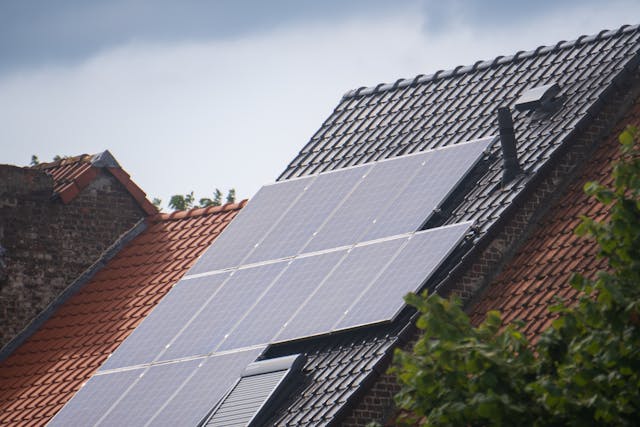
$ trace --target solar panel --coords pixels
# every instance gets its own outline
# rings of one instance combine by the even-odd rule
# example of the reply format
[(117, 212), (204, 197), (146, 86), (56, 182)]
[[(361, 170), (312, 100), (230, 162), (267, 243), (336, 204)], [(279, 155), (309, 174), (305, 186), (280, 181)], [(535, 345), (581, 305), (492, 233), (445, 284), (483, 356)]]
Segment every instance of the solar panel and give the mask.
[(187, 379), (190, 375), (194, 373), (201, 360), (189, 360), (167, 364), (151, 366), (117, 404), (107, 413), (105, 418), (100, 422), (100, 426), (143, 426), (160, 408)]
[(211, 353), (252, 305), (261, 294), (287, 265), (286, 261), (239, 269), (227, 280), (220, 290), (193, 319), (161, 356), (159, 360), (170, 360), (185, 357)]
[(373, 165), (369, 164), (359, 167), (344, 169), (334, 172), (319, 175), (308, 189), (286, 213), (279, 222), (252, 253), (246, 262), (250, 263), (272, 259), (276, 259), (298, 254), (313, 235), (330, 215), (332, 211), (338, 207), (340, 203), (362, 180), (363, 175), (367, 174)]
[(348, 245), (363, 241), (362, 237), (368, 229), (372, 226), (378, 212), (390, 203), (416, 173), (423, 160), (422, 156), (406, 156), (375, 164), (359, 186), (354, 190), (323, 226), (304, 249), (305, 252), (310, 252)]
[(457, 186), (477, 162), (482, 154), (492, 142), (493, 138), (487, 138), (476, 141), (452, 146), (423, 153), (418, 158), (422, 160), (417, 172), (403, 190), (398, 192), (396, 199), (381, 212), (376, 214), (376, 222), (363, 237), (361, 241), (366, 241), (418, 230), (426, 221), (431, 214), (448, 196)]
[(265, 347), (261, 347), (243, 351), (228, 353), (207, 357), (194, 373), (180, 389), (174, 389), (175, 395), (152, 417), (148, 421), (148, 425), (173, 427), (178, 426), (196, 426), (217, 403), (233, 385), (242, 374), (248, 364), (254, 361), (263, 351)]
[(335, 329), (343, 329), (383, 321), (392, 320), (404, 306), (402, 297), (409, 292), (417, 292), (431, 275), (458, 244), (469, 230), (471, 223), (462, 223), (415, 233), (384, 272), (360, 298), (354, 302), (346, 314), (337, 325)]
[(220, 347), (220, 351), (268, 342), (278, 333), (285, 323), (313, 292), (346, 253), (346, 249), (317, 255), (293, 259), (285, 271), (275, 282), (243, 320), (236, 327)]
[(220, 287), (229, 274), (223, 273), (178, 282), (168, 293), (145, 319), (119, 347), (102, 366), (100, 370), (106, 370), (148, 363), (154, 360), (180, 331), (182, 327), (190, 321), (206, 302)]
[(399, 238), (367, 244), (353, 248), (333, 272), (299, 310), (280, 334), (276, 338), (276, 342), (330, 332), (349, 306), (373, 281), (384, 269), (401, 247), (407, 241), (407, 235)]
[(305, 188), (313, 182), (314, 176), (272, 184), (262, 187), (250, 202), (240, 212), (189, 271), (190, 275), (232, 267), (240, 265), (245, 258), (253, 249), (256, 244), (267, 234), (270, 229), (303, 192)]
[(145, 368), (130, 370), (101, 375), (93, 375), (73, 397), (54, 417), (48, 425), (64, 427), (73, 426), (91, 426), (96, 424), (99, 420), (138, 379), (140, 374), (144, 372)]

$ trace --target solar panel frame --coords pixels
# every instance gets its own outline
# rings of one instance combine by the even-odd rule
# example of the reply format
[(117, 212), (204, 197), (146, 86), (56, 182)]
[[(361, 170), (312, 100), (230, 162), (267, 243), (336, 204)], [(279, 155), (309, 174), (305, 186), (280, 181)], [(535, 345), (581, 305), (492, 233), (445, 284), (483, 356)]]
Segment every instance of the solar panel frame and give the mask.
[(361, 237), (363, 241), (372, 240), (398, 234), (419, 230), (429, 221), (436, 209), (444, 203), (478, 163), (495, 138), (490, 137), (440, 148), (427, 152), (416, 154), (417, 158), (422, 160), (421, 165), (410, 181), (399, 191), (397, 196), (375, 219), (376, 223)]
[[(409, 292), (417, 292), (424, 286), (445, 260), (469, 232), (473, 223), (469, 221), (414, 233), (387, 268), (351, 305), (344, 316), (332, 327), (333, 331), (355, 328), (360, 326), (389, 321), (393, 321), (405, 306), (402, 297)], [(389, 305), (389, 301), (398, 300), (397, 306)], [(410, 264), (417, 267), (411, 271)], [(411, 287), (402, 285), (414, 283)]]
[(378, 275), (384, 271), (387, 265), (401, 249), (408, 239), (408, 235), (402, 235), (387, 240), (365, 243), (352, 248), (336, 267), (299, 309), (283, 329), (273, 340), (279, 342), (307, 337), (331, 332), (333, 326), (343, 315), (352, 300), (358, 297)]
[(233, 272), (221, 288), (205, 305), (202, 309), (176, 337), (168, 348), (159, 356), (158, 360), (172, 360), (187, 357), (208, 354), (214, 351), (236, 324), (251, 307), (255, 298), (268, 289), (271, 283), (284, 271), (288, 263), (284, 261), (271, 263), (239, 269)]
[(227, 393), (240, 377), (247, 366), (258, 358), (266, 347), (262, 346), (243, 350), (217, 354), (204, 358), (191, 376), (184, 382), (180, 388), (176, 389), (174, 394), (148, 421), (146, 425), (174, 427), (182, 425), (189, 426), (196, 426)]
[[(217, 350), (222, 351), (270, 342), (273, 338), (293, 315), (299, 306), (303, 304), (308, 296), (321, 284), (324, 279), (335, 267), (346, 253), (346, 249), (300, 257), (288, 262), (288, 267), (272, 284), (266, 292), (256, 304), (237, 325)], [(241, 330), (242, 334), (234, 333)]]
[(47, 425), (56, 427), (81, 426), (95, 425), (101, 418), (135, 383), (139, 379), (139, 375), (144, 372), (145, 368), (129, 370), (100, 375), (93, 375), (62, 408), (51, 420)]
[(297, 255), (332, 214), (358, 185), (362, 182), (363, 176), (367, 174), (373, 166), (369, 164), (356, 167), (343, 169), (334, 172), (321, 174), (317, 177), (304, 193), (271, 230), (246, 259), (246, 263), (254, 263), (272, 259), (277, 259)]
[(422, 162), (422, 155), (411, 155), (375, 163), (360, 185), (350, 194), (303, 249), (304, 252), (311, 252), (344, 246), (350, 246), (363, 241), (362, 237), (374, 223), (378, 212), (393, 202), (398, 191), (404, 187), (418, 171), (418, 168)]
[(116, 427), (130, 425), (140, 426), (145, 424), (163, 405), (173, 394), (175, 389), (180, 388), (185, 381), (194, 373), (201, 361), (196, 359), (192, 359), (167, 364), (153, 365), (147, 369), (133, 386), (126, 393), (103, 417), (99, 423), (100, 426), (112, 426)]
[(189, 276), (243, 265), (245, 260), (259, 243), (279, 221), (296, 201), (313, 182), (317, 176), (310, 176), (271, 184), (262, 187), (249, 203), (245, 206), (189, 271)]
[(229, 273), (220, 273), (192, 279), (179, 281), (167, 294), (141, 323), (104, 363), (101, 367), (101, 371), (145, 364), (157, 359), (180, 332), (183, 326), (191, 321), (204, 306), (207, 301), (218, 291), (229, 277)]

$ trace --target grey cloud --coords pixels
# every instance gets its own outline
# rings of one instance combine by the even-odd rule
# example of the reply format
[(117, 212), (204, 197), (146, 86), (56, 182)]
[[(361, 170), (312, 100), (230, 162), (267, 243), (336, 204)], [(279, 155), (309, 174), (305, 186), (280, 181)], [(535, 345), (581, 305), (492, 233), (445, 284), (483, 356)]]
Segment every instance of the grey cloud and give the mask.
[(100, 50), (131, 41), (154, 42), (178, 42), (188, 40), (231, 38), (272, 29), (284, 24), (317, 20), (336, 20), (395, 8), (416, 0), (404, 0), (396, 2), (357, 0), (346, 1), (334, 0), (312, 1), (278, 0), (267, 1), (223, 0), (208, 1), (202, 0), (119, 0), (107, 1), (85, 0), (15, 0), (0, 3), (0, 72), (21, 67), (39, 65), (47, 63), (80, 60)]
[(510, 29), (533, 19), (563, 10), (567, 11), (567, 19), (572, 20), (570, 11), (577, 6), (583, 7), (596, 4), (600, 7), (608, 7), (607, 4), (594, 0), (542, 0), (530, 1), (508, 0), (424, 0), (423, 7), (425, 18), (424, 30), (431, 34), (441, 34), (455, 25), (484, 30), (494, 28), (505, 27)]

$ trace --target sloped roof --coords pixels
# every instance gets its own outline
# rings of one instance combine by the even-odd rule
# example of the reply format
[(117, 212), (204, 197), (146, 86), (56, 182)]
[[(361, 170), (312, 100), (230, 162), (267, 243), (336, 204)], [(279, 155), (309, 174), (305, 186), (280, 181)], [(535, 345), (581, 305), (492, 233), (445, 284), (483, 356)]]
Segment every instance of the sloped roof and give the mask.
[(478, 178), (478, 184), (473, 191), (446, 219), (445, 224), (471, 220), (476, 221), (482, 232), (486, 231), (512, 202), (530, 180), (569, 138), (591, 120), (615, 85), (626, 79), (639, 62), (640, 34), (638, 25), (632, 27), (626, 26), (614, 31), (603, 31), (594, 36), (583, 36), (573, 42), (560, 42), (555, 45), (479, 62), (474, 65), (417, 77), (348, 92), (325, 122), (280, 176), (281, 180), (450, 145), (498, 134), (497, 108), (505, 105), (512, 108), (522, 93), (532, 87), (557, 82), (565, 99), (561, 112), (543, 121), (529, 121), (525, 113), (515, 111), (513, 116), (518, 143), (518, 156), (525, 173), (513, 182), (507, 192), (501, 191), (502, 162), (496, 161), (486, 173)]
[[(597, 35), (525, 52), (443, 72), (370, 88), (361, 88), (346, 94), (332, 114), (280, 176), (281, 180), (458, 143), (498, 133), (496, 111), (499, 106), (513, 107), (523, 90), (553, 82), (559, 83), (565, 100), (561, 112), (539, 122), (531, 119), (524, 113), (514, 112), (518, 154), (524, 173), (504, 188), (501, 182), (501, 155), (498, 151), (492, 165), (474, 177), (475, 185), (463, 199), (457, 199), (445, 214), (441, 223), (448, 224), (469, 220), (475, 221), (479, 231), (475, 241), (480, 242), (522, 195), (526, 195), (525, 188), (537, 177), (543, 175), (552, 158), (595, 118), (616, 86), (628, 80), (640, 63), (640, 26), (602, 32)], [(317, 340), (314, 345), (323, 346), (322, 354), (331, 357), (331, 368), (307, 372), (311, 378), (336, 371), (344, 373), (325, 383), (313, 384), (311, 390), (325, 390), (320, 393), (298, 393), (277, 411), (277, 420), (290, 426), (310, 418), (315, 425), (337, 424), (344, 414), (343, 408), (351, 403), (345, 396), (350, 384), (361, 384), (361, 372), (355, 367), (349, 345), (340, 341), (339, 336)], [(373, 347), (382, 340), (392, 347), (398, 339), (391, 331), (399, 325), (390, 324), (386, 335), (382, 331), (376, 338), (364, 338)], [(388, 360), (387, 351), (378, 352), (372, 351), (368, 363), (373, 372), (379, 372)], [(280, 350), (278, 354), (297, 351), (296, 342)], [(323, 409), (328, 401), (331, 409)]]
[[(580, 216), (585, 215), (598, 221), (608, 218), (608, 209), (592, 197), (587, 196), (582, 189), (587, 181), (598, 181), (609, 186), (613, 185), (612, 162), (619, 157), (619, 145), (616, 137), (623, 129), (614, 130), (607, 144), (603, 144), (584, 167), (580, 175), (540, 223), (536, 225), (536, 231), (519, 250), (500, 275), (478, 298), (469, 313), (474, 324), (482, 323), (488, 310), (500, 310), (506, 323), (517, 319), (525, 322), (525, 331), (529, 338), (534, 338), (547, 328), (556, 316), (546, 310), (556, 296), (564, 297), (569, 304), (577, 298), (578, 292), (568, 284), (573, 271), (594, 279), (595, 272), (608, 269), (606, 259), (597, 257), (598, 247), (594, 239), (577, 236), (574, 231), (581, 221)], [(640, 100), (623, 122), (640, 126)]]
[[(183, 275), (247, 202), (240, 203), (165, 214), (161, 213), (147, 219), (149, 227), (126, 246), (80, 290), (63, 304), (47, 321), (10, 356), (0, 363), (0, 425), (44, 425), (75, 393)], [(82, 170), (77, 161), (73, 168)]]
[[(599, 113), (616, 86), (624, 84), (639, 64), (640, 36), (639, 26), (635, 26), (597, 35), (517, 54), (508, 58), (499, 58), (446, 72), (350, 92), (281, 176), (282, 180), (466, 141), (497, 133), (496, 108), (505, 105), (512, 107), (522, 92), (528, 88), (554, 82), (560, 85), (564, 102), (563, 110), (543, 121), (530, 120), (523, 112), (514, 114), (519, 156), (525, 173), (503, 188), (501, 181), (501, 155), (496, 146), (489, 166), (477, 172), (469, 193), (454, 199), (437, 225), (472, 220), (478, 225), (477, 243), (488, 234), (536, 177), (543, 175), (552, 158)], [(304, 352), (307, 357), (302, 388), (275, 412), (274, 420), (285, 425), (325, 425), (339, 422), (361, 391), (385, 366), (390, 350), (398, 343), (400, 332), (409, 322), (406, 316), (390, 324), (364, 327), (358, 330), (297, 342), (280, 344), (268, 349), (263, 358)]]
[(78, 156), (64, 158), (50, 163), (41, 163), (32, 167), (42, 171), (51, 176), (54, 182), (54, 193), (66, 204), (70, 202), (86, 187), (95, 179), (101, 169), (106, 170), (119, 181), (137, 202), (147, 215), (153, 215), (158, 212), (157, 208), (146, 198), (146, 194), (132, 181), (130, 177), (120, 166), (108, 150), (94, 155), (83, 154)]

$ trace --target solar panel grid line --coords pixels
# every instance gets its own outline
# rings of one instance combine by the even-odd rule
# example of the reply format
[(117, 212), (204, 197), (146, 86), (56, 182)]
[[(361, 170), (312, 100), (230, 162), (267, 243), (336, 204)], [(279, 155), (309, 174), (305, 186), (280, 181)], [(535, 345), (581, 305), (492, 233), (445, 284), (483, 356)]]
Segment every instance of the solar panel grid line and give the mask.
[(192, 426), (198, 425), (213, 408), (225, 397), (241, 376), (247, 365), (255, 361), (265, 350), (266, 346), (257, 346), (250, 349), (220, 353), (209, 356), (197, 367), (196, 371), (181, 387), (180, 391), (172, 396), (153, 416), (147, 424), (174, 427), (179, 425)]
[(138, 375), (134, 380), (119, 396), (109, 407), (95, 423), (93, 427), (98, 427), (106, 418), (113, 409), (118, 405), (140, 380), (144, 374), (150, 367), (145, 367), (143, 372)]
[[(275, 335), (290, 318), (295, 308), (301, 305), (311, 292), (317, 287), (319, 282), (324, 279), (340, 257), (343, 251), (335, 251), (319, 254), (315, 256), (298, 257), (291, 261), (287, 269), (273, 284), (261, 300), (247, 316), (235, 326), (228, 339), (223, 342), (217, 351), (245, 345), (260, 339), (270, 343)], [(235, 330), (245, 333), (233, 334)], [(262, 337), (257, 339), (256, 335)]]
[[(144, 425), (144, 427), (147, 427), (151, 425), (159, 414), (166, 408), (169, 404), (182, 390), (194, 375), (198, 374), (198, 369), (195, 369), (185, 380), (180, 386), (176, 388), (172, 394), (157, 410), (153, 416), (149, 418), (147, 422)], [(202, 358), (204, 359), (198, 364), (197, 368), (201, 368), (207, 359)]]
[[(469, 232), (474, 222), (463, 222), (433, 229), (416, 232), (403, 248), (403, 250), (366, 292), (361, 295), (361, 299), (352, 305), (350, 312), (336, 325), (336, 330), (342, 330), (387, 321), (393, 321), (404, 307), (399, 297), (408, 292), (417, 292), (428, 282), (437, 270)], [(388, 299), (397, 297), (399, 303), (395, 308), (388, 304)], [(406, 284), (412, 284), (413, 288), (406, 288)], [(411, 269), (408, 265), (419, 267)]]
[(360, 242), (365, 233), (371, 226), (377, 212), (390, 206), (398, 195), (398, 187), (403, 188), (417, 172), (420, 164), (425, 154), (421, 153), (414, 156), (405, 156), (381, 162), (374, 163), (370, 171), (363, 179), (332, 213), (301, 251), (315, 251), (326, 248), (354, 244)]
[(211, 300), (220, 292), (225, 285), (231, 278), (231, 273), (223, 282), (213, 294), (209, 297), (195, 314), (190, 318), (173, 338), (165, 347), (163, 351), (159, 354), (156, 357), (152, 362), (156, 362), (166, 353), (169, 348), (197, 317), (206, 307)]
[(88, 380), (75, 394), (71, 401), (75, 403), (65, 405), (51, 420), (47, 425), (66, 427), (76, 425), (80, 426), (89, 425), (94, 425), (104, 411), (109, 409), (115, 401), (115, 399), (110, 401), (109, 397), (118, 397), (131, 386), (131, 385), (139, 376), (138, 369), (124, 372), (114, 375), (95, 375)]
[[(207, 300), (215, 295), (220, 289), (228, 278), (221, 274), (210, 278), (201, 278), (194, 283), (185, 284), (183, 280), (178, 282), (134, 331), (102, 365), (100, 371), (108, 370), (130, 366), (142, 365), (153, 362), (163, 353), (167, 346), (180, 332), (182, 328), (172, 329), (174, 326), (191, 321), (204, 306)], [(200, 308), (192, 312), (190, 310), (199, 304)], [(159, 343), (163, 338), (167, 338), (164, 343)], [(153, 351), (157, 351), (154, 356), (149, 356)]]
[[(252, 312), (260, 303), (265, 296), (285, 273), (293, 262), (293, 260), (289, 260), (284, 267), (268, 285), (251, 306), (247, 310), (243, 316), (234, 324), (224, 337), (212, 351), (214, 353), (222, 346), (228, 338), (235, 330)], [(268, 344), (266, 343), (254, 343), (254, 345), (263, 344)]]
[(291, 320), (295, 318), (302, 310), (308, 302), (315, 295), (325, 282), (341, 264), (345, 260), (348, 255), (349, 251), (347, 250), (340, 258), (320, 283), (314, 290), (303, 302), (282, 326), (280, 329), (272, 339), (272, 342), (277, 342), (278, 338), (286, 328)]
[[(403, 231), (414, 231), (422, 229), (431, 218), (436, 210), (442, 206), (480, 161), (483, 153), (488, 153), (495, 138), (491, 137), (440, 148), (423, 153), (427, 155), (427, 161), (406, 186), (399, 192), (395, 200), (379, 216), (381, 225), (376, 228), (371, 227), (361, 240), (370, 240), (384, 234), (397, 234)], [(415, 218), (412, 230), (404, 230), (411, 218)], [(426, 213), (419, 223), (420, 212)], [(429, 191), (424, 191), (425, 186), (429, 186)]]
[(151, 366), (143, 373), (135, 384), (129, 389), (124, 397), (108, 411), (97, 425), (118, 427), (125, 425), (140, 426), (156, 413), (157, 409), (173, 394), (173, 390), (180, 387), (195, 371), (202, 360), (189, 360), (175, 363)]
[(281, 258), (298, 254), (318, 230), (335, 209), (367, 173), (371, 169), (372, 165), (363, 165), (363, 167), (349, 168), (329, 173), (320, 174), (310, 187), (270, 232), (264, 238), (260, 244), (245, 262), (253, 263), (264, 259)]
[[(300, 252), (304, 252), (307, 247), (312, 243), (314, 239), (325, 227), (331, 220), (349, 198), (360, 186), (364, 181), (370, 174), (375, 166), (375, 163), (370, 163), (359, 166), (368, 166), (363, 172), (361, 179), (359, 180), (334, 208), (330, 213), (314, 232), (312, 233), (310, 237), (305, 243), (300, 250)], [(350, 167), (346, 169), (357, 169), (358, 165)], [(351, 246), (349, 245), (342, 245), (345, 246)], [(338, 245), (333, 247), (339, 247)], [(329, 247), (324, 249), (330, 249)], [(316, 250), (311, 252), (317, 252)]]
[(329, 333), (334, 322), (342, 316), (342, 311), (348, 307), (348, 302), (359, 294), (361, 289), (384, 268), (386, 261), (394, 255), (408, 237), (403, 235), (394, 239), (387, 239), (378, 242), (358, 245), (348, 252), (337, 267), (325, 278), (314, 292), (313, 297), (306, 300), (298, 312), (289, 320), (287, 324), (274, 340), (282, 342), (291, 339), (296, 339)]
[[(292, 180), (290, 185), (282, 185), (282, 183), (275, 183), (264, 186), (258, 191), (251, 202), (247, 204), (207, 250), (201, 256), (190, 270), (191, 274), (231, 268), (241, 265), (243, 260), (247, 258), (255, 247), (278, 222), (303, 194), (305, 189), (317, 178), (316, 174)], [(268, 211), (261, 210), (259, 216), (255, 217), (255, 211), (261, 206), (268, 206)], [(271, 202), (261, 205), (260, 201), (266, 197)]]
[(286, 267), (286, 262), (277, 262), (253, 268), (239, 269), (230, 274), (228, 279), (216, 294), (210, 298), (202, 308), (181, 331), (163, 353), (158, 357), (166, 360), (183, 358), (192, 355), (212, 353), (227, 332), (230, 325), (235, 323), (251, 304), (252, 295), (271, 283), (282, 269)]
[(402, 252), (412, 237), (414, 235), (412, 234), (407, 237), (403, 243), (396, 251), (374, 278), (373, 278), (368, 286), (362, 290), (356, 299), (351, 303), (347, 309), (343, 314), (334, 324), (331, 329), (332, 331), (336, 331), (337, 327), (340, 323), (347, 315), (352, 308), (360, 301), (363, 296), (384, 273), (389, 266)]

